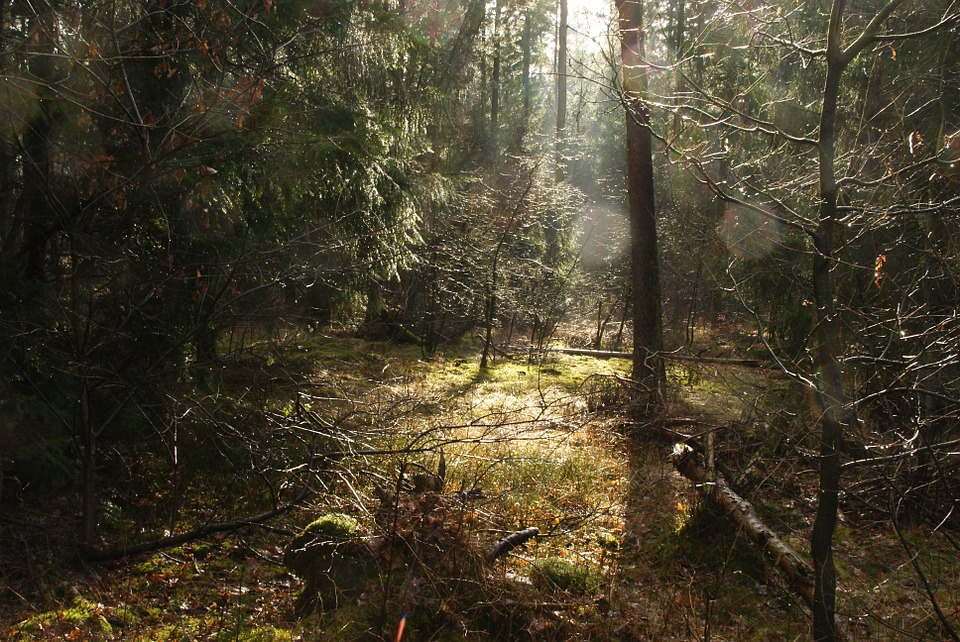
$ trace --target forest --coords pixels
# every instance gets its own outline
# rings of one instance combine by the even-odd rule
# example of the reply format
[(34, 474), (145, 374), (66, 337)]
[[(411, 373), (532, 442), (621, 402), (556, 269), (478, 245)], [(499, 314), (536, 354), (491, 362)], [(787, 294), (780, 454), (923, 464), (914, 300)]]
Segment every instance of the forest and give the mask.
[(717, 641), (960, 640), (960, 2), (932, 0), (0, 0), (0, 639), (258, 642), (505, 640)]

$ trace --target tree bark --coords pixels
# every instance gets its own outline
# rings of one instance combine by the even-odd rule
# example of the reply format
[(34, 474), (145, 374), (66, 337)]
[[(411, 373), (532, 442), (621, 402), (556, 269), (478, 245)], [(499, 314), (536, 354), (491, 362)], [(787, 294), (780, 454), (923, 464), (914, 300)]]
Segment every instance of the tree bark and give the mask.
[(662, 330), (657, 233), (652, 156), (652, 141), (649, 110), (644, 99), (647, 69), (644, 59), (643, 2), (639, 0), (617, 0), (621, 41), (623, 91), (626, 113), (627, 162), (634, 318), (634, 345), (633, 378), (649, 390), (659, 391), (665, 380), (665, 372), (662, 356)]
[(512, 533), (494, 544), (489, 551), (486, 557), (488, 563), (492, 563), (518, 546), (520, 546), (539, 534), (539, 529), (536, 527), (531, 527)]
[[(557, 104), (554, 149), (555, 158), (554, 179), (558, 185), (567, 179), (566, 159), (567, 73), (567, 48), (568, 18), (567, 0), (559, 0), (559, 16), (557, 29), (556, 62), (556, 96)], [(543, 228), (545, 243), (544, 263), (548, 272), (548, 283), (551, 283), (560, 265), (564, 228), (568, 227), (566, 214), (567, 206), (565, 199), (560, 199), (556, 208), (547, 209)]]
[(517, 200), (509, 220), (500, 237), (493, 253), (489, 279), (485, 287), (484, 308), (485, 312), (484, 323), (485, 327), (484, 342), (479, 368), (483, 370), (487, 369), (492, 348), (493, 336), (493, 326), (496, 318), (497, 300), (497, 280), (501, 253), (521, 211), (523, 204), (533, 185), (532, 174), (528, 179), (525, 189)]
[(22, 139), (23, 153), (22, 171), (23, 186), (16, 204), (13, 228), (7, 236), (11, 240), (21, 237), (16, 256), (16, 275), (32, 281), (43, 281), (47, 278), (45, 267), (48, 242), (58, 228), (57, 218), (48, 195), (51, 165), (50, 150), (51, 138), (57, 118), (53, 87), (59, 79), (60, 72), (56, 63), (53, 38), (55, 18), (51, 9), (31, 17), (29, 23), (32, 36), (26, 46), (29, 56), (27, 65), (29, 81), (36, 83), (38, 97), (36, 113), (28, 119)]

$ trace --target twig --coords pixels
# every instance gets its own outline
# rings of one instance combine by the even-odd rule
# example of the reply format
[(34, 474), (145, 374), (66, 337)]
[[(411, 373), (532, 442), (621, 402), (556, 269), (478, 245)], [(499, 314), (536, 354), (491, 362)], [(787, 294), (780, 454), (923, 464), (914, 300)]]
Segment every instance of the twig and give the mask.
[(209, 524), (179, 535), (159, 538), (137, 544), (127, 545), (103, 549), (89, 548), (80, 552), (81, 559), (90, 562), (96, 562), (122, 558), (142, 553), (161, 550), (199, 539), (206, 536), (217, 533), (234, 531), (249, 526), (259, 526), (263, 523), (287, 512), (299, 505), (310, 492), (305, 487), (291, 502), (257, 515), (228, 522)]

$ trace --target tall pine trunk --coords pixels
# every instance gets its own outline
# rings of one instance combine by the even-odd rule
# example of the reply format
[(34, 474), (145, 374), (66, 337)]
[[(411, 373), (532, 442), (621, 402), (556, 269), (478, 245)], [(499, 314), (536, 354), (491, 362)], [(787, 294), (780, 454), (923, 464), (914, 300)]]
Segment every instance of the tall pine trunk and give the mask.
[(623, 87), (626, 112), (627, 161), (634, 320), (633, 379), (649, 390), (658, 393), (665, 379), (664, 363), (660, 354), (663, 346), (659, 273), (659, 264), (652, 156), (653, 152), (649, 110), (644, 100), (647, 70), (644, 59), (643, 4), (642, 0), (617, 0), (621, 44)]

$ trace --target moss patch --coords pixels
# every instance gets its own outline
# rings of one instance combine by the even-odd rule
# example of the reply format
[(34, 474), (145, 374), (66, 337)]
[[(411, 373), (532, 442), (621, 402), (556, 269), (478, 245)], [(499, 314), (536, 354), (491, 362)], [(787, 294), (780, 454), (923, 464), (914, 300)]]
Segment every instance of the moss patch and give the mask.
[(549, 557), (536, 560), (531, 564), (530, 576), (535, 586), (545, 590), (558, 590), (580, 595), (595, 593), (601, 585), (602, 577), (596, 569), (583, 564), (575, 564), (565, 559), (558, 557)]
[(74, 597), (69, 606), (37, 614), (15, 625), (14, 632), (22, 640), (32, 640), (43, 634), (43, 639), (48, 639), (52, 633), (61, 634), (65, 637), (77, 630), (90, 636), (106, 637), (112, 635), (113, 629), (104, 614), (102, 605), (95, 604), (78, 595)]
[(359, 530), (360, 525), (358, 521), (349, 515), (338, 513), (331, 513), (321, 517), (305, 527), (298, 538), (308, 538), (323, 541), (343, 541), (355, 537)]
[(265, 626), (254, 629), (242, 631), (227, 631), (219, 633), (213, 638), (214, 642), (292, 642), (295, 638), (294, 633), (290, 631), (269, 626)]

